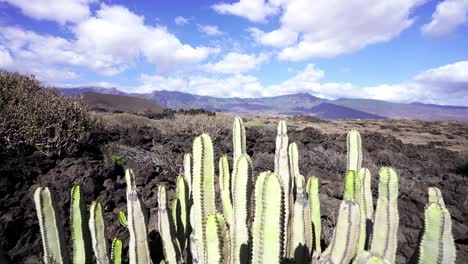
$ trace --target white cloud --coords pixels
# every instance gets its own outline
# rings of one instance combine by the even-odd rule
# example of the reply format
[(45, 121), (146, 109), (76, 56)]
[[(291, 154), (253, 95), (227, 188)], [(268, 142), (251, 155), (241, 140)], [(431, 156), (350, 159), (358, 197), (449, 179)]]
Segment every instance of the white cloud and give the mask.
[(424, 25), (421, 29), (423, 34), (433, 37), (438, 37), (446, 35), (452, 32), (459, 26), (467, 23), (468, 19), (468, 0), (446, 0), (441, 2), (437, 5), (436, 9), (432, 16), (432, 19), (430, 23)]
[[(167, 77), (159, 75), (152, 76), (148, 75), (142, 75), (140, 79), (144, 85), (136, 88), (136, 91), (141, 92), (150, 92), (156, 90), (178, 91), (202, 95), (207, 95), (221, 97), (231, 97), (262, 96), (263, 88), (257, 79), (254, 76), (238, 74), (239, 75), (233, 75), (226, 78), (220, 78), (201, 76), (192, 76), (185, 78), (171, 77)], [(221, 82), (223, 86), (219, 86)]]
[(13, 63), (13, 60), (7, 48), (3, 46), (0, 45), (0, 69), (6, 69), (10, 67)]
[(268, 55), (263, 53), (258, 55), (252, 54), (246, 54), (234, 52), (230, 52), (224, 56), (221, 60), (215, 63), (211, 63), (203, 65), (202, 67), (205, 71), (209, 72), (229, 74), (237, 74), (244, 73), (256, 68), (270, 58)]
[(177, 25), (181, 26), (189, 23), (189, 19), (182, 16), (177, 16), (174, 20), (174, 21), (176, 24)]
[(226, 33), (222, 31), (217, 27), (219, 26), (213, 25), (198, 25), (198, 27), (199, 31), (211, 36), (216, 36), (225, 34)]
[(42, 35), (16, 27), (0, 27), (0, 44), (8, 47), (11, 55), (15, 58), (14, 63), (20, 65), (29, 64), (39, 66), (63, 66), (86, 67), (104, 75), (114, 75), (120, 73), (133, 66), (137, 60), (143, 57), (149, 62), (155, 65), (158, 71), (172, 69), (176, 66), (184, 66), (197, 64), (206, 59), (211, 54), (220, 50), (206, 47), (194, 47), (180, 42), (178, 38), (169, 32), (163, 27), (144, 24), (144, 17), (136, 15), (123, 6), (109, 6), (103, 4), (93, 17), (88, 18), (70, 27), (74, 37), (69, 39), (50, 35)]
[(276, 14), (278, 11), (277, 1), (270, 1), (268, 2), (264, 0), (239, 0), (241, 1), (231, 4), (223, 3), (219, 3), (212, 6), (215, 11), (221, 14), (227, 14), (239, 16), (243, 17), (253, 22), (266, 22), (266, 18), (271, 15)]
[(80, 21), (88, 17), (90, 14), (89, 4), (97, 1), (95, 0), (0, 0), (7, 2), (21, 9), (22, 13), (35, 19), (56, 21), (62, 24), (69, 22), (75, 22)]
[(296, 42), (298, 37), (298, 33), (289, 30), (284, 28), (282, 28), (266, 33), (256, 28), (249, 28), (248, 30), (253, 37), (256, 43), (267, 46), (271, 46), (277, 48), (283, 48), (291, 45)]
[(280, 59), (291, 61), (302, 61), (317, 58), (327, 58), (354, 52), (373, 44), (386, 42), (396, 37), (404, 30), (413, 25), (414, 19), (411, 15), (414, 8), (424, 3), (427, 0), (408, 0), (378, 1), (356, 0), (343, 1), (338, 4), (334, 1), (324, 0), (272, 0), (268, 1), (260, 0), (251, 1), (247, 0), (241, 0), (232, 4), (218, 4), (212, 7), (219, 13), (237, 15), (255, 22), (265, 22), (268, 16), (279, 14), (280, 28), (267, 32), (254, 28), (249, 29), (255, 41), (260, 44), (282, 49), (278, 55)]

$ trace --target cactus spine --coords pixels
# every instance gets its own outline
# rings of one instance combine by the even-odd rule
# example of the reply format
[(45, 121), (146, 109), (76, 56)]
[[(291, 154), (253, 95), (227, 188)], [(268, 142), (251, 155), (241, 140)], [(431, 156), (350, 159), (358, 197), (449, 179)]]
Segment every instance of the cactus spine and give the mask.
[(192, 227), (195, 233), (194, 240), (196, 244), (196, 249), (199, 263), (206, 263), (205, 259), (206, 249), (206, 232), (205, 225), (207, 216), (216, 212), (215, 203), (214, 180), (214, 172), (213, 149), (211, 139), (207, 134), (203, 134), (195, 139), (193, 145), (193, 184), (192, 188), (193, 202), (192, 210), (195, 218)]
[(446, 208), (440, 190), (434, 187), (428, 189), (429, 198), (429, 202), (425, 210), (425, 216), (424, 233), (420, 244), (419, 253), (419, 264), (430, 264), (455, 263), (456, 257), (456, 253), (451, 225), (451, 218), (450, 214)]
[(264, 172), (258, 177), (255, 186), (255, 208), (253, 224), (253, 241), (252, 264), (269, 263), (280, 263), (283, 255), (283, 247), (284, 238), (282, 234), (282, 227), (284, 223), (284, 193), (278, 175), (268, 172)]
[(361, 137), (358, 131), (356, 130), (351, 130), (347, 135), (347, 171), (351, 171), (350, 170), (358, 172), (361, 168), (362, 164), (362, 154), (361, 141)]
[(288, 143), (287, 126), (285, 121), (281, 120), (278, 125), (277, 130), (276, 144), (275, 155), (275, 167), (274, 171), (279, 177), (280, 182), (283, 188), (284, 196), (284, 209), (285, 207), (284, 220), (283, 233), (285, 242), (283, 251), (285, 254), (287, 253), (289, 237), (290, 237), (290, 229), (289, 222), (291, 206), (291, 180), (289, 168), (288, 151)]
[(35, 192), (34, 197), (35, 205), (40, 227), (41, 234), (44, 253), (44, 262), (48, 264), (57, 263), (59, 264), (68, 263), (66, 253), (63, 242), (63, 232), (62, 234), (58, 222), (58, 216), (55, 209), (55, 203), (49, 188), (38, 187)]
[(92, 242), (92, 246), (96, 260), (98, 264), (106, 264), (110, 263), (109, 261), (108, 244), (105, 235), (105, 226), (102, 212), (101, 203), (94, 201), (91, 206), (90, 210), (90, 214), (89, 225)]
[(230, 225), (232, 224), (232, 219), (233, 211), (231, 199), (230, 176), (228, 159), (226, 155), (223, 155), (219, 161), (219, 185), (222, 204), (223, 209), (223, 213), (225, 217), (226, 222)]
[(71, 226), (71, 235), (73, 243), (73, 263), (76, 264), (88, 263), (90, 259), (88, 244), (88, 228), (86, 218), (87, 218), (85, 204), (84, 206), (83, 194), (79, 185), (74, 185), (71, 190), (71, 204), (70, 208)]
[(379, 191), (377, 205), (375, 213), (375, 219), (373, 233), (373, 237), (370, 250), (374, 255), (381, 256), (393, 263), (395, 262), (396, 249), (397, 243), (397, 233), (399, 220), (397, 200), (398, 194), (398, 181), (397, 174), (394, 169), (386, 167), (382, 167), (379, 172), (380, 177), (379, 182)]
[(121, 264), (122, 262), (122, 252), (123, 244), (121, 240), (116, 238), (114, 238), (112, 242), (112, 245), (111, 258), (113, 262), (113, 264)]
[(244, 154), (238, 158), (232, 189), (233, 191), (233, 215), (235, 216), (232, 220), (231, 230), (232, 250), (231, 258), (234, 263), (247, 263), (249, 259), (250, 245), (249, 241), (250, 237), (249, 222), (250, 224), (250, 210), (252, 186), (252, 168), (250, 158)]
[[(177, 263), (177, 261), (180, 257), (180, 252), (178, 244), (175, 238), (174, 230), (169, 219), (169, 215), (167, 209), (166, 188), (163, 186), (159, 186), (158, 191), (158, 203), (159, 207), (158, 212), (158, 228), (161, 235), (162, 240), (163, 244), (163, 248), (165, 259), (169, 264)], [(177, 198), (175, 201), (179, 201)]]
[(152, 263), (150, 256), (148, 245), (148, 236), (146, 216), (144, 210), (144, 205), (140, 198), (135, 182), (135, 175), (131, 169), (127, 169), (125, 174), (127, 186), (127, 201), (128, 223), (128, 227), (130, 235), (129, 246), (129, 264), (147, 264)]
[(318, 193), (318, 177), (313, 176), (308, 179), (306, 188), (308, 196), (310, 210), (310, 214), (312, 223), (313, 239), (314, 249), (318, 254), (322, 253), (320, 240), (321, 236), (321, 222), (320, 203)]

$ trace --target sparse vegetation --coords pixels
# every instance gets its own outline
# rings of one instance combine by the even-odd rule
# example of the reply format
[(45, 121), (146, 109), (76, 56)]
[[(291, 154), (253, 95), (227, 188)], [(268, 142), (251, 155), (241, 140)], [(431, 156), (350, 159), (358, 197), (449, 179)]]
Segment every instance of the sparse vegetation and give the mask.
[(80, 143), (86, 142), (90, 132), (96, 127), (96, 122), (89, 114), (83, 101), (78, 97), (65, 97), (53, 88), (44, 86), (32, 76), (27, 76), (16, 73), (0, 72), (0, 144), (6, 148), (16, 150), (29, 147), (33, 147), (48, 155), (58, 154), (59, 155), (72, 153), (77, 149)]

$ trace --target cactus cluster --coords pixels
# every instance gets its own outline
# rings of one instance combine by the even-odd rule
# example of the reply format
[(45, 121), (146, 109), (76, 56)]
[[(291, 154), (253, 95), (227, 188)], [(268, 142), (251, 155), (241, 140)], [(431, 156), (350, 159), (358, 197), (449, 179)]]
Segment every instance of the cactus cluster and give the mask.
[[(220, 156), (216, 175), (212, 141), (206, 133), (194, 139), (192, 153), (184, 156), (184, 174), (177, 177), (175, 196), (171, 203), (167, 199), (165, 186), (158, 187), (158, 228), (162, 240), (164, 259), (161, 263), (264, 263), (268, 264), (281, 263), (395, 263), (399, 219), (398, 208), (398, 176), (394, 168), (382, 167), (379, 172), (378, 198), (375, 209), (371, 191), (371, 172), (362, 166), (361, 134), (354, 130), (349, 132), (347, 138), (347, 172), (344, 178), (343, 199), (339, 207), (336, 227), (330, 244), (326, 247), (321, 243), (321, 214), (319, 196), (319, 179), (313, 175), (307, 179), (300, 173), (298, 144), (288, 142), (286, 121), (279, 122), (277, 132), (274, 171), (263, 172), (255, 178), (252, 172), (252, 163), (246, 149), (245, 129), (242, 120), (236, 116), (233, 126), (233, 163), (230, 171), (228, 155)], [(89, 212), (89, 224), (86, 220), (87, 213), (79, 186), (73, 186), (72, 191), (71, 216), (74, 263), (90, 263), (91, 248), (97, 263), (122, 263), (122, 240), (114, 239), (109, 253), (101, 205), (94, 201)], [(425, 211), (424, 233), (419, 250), (419, 264), (455, 263), (455, 248), (451, 228), (450, 214), (446, 208), (440, 190), (433, 187), (428, 189), (429, 201)], [(135, 183), (135, 176), (131, 170), (126, 169), (128, 221), (123, 212), (119, 212), (119, 221), (128, 228), (130, 235), (128, 254), (130, 264), (143, 264), (152, 263), (149, 246), (146, 212)], [(48, 188), (38, 188), (34, 197), (39, 220), (46, 263), (67, 263), (68, 259), (53, 198)], [(220, 206), (216, 204), (216, 191), (219, 190)], [(91, 240), (90, 246), (87, 239), (89, 231)], [(218, 177), (218, 187), (214, 184)]]

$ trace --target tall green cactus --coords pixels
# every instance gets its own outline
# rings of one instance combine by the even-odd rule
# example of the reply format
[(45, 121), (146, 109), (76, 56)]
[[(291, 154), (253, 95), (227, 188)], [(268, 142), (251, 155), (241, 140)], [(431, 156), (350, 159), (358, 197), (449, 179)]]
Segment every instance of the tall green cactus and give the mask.
[(318, 181), (318, 177), (313, 176), (308, 179), (306, 188), (308, 196), (310, 211), (311, 220), (312, 224), (313, 238), (314, 249), (317, 254), (321, 254), (322, 250), (321, 249), (321, 245), (320, 241), (321, 235), (321, 218), (320, 203), (318, 193), (319, 186)]
[[(361, 213), (364, 213), (361, 216), (361, 221), (365, 221), (365, 230), (360, 229), (365, 234), (361, 234), (360, 241), (360, 251), (363, 249), (368, 250), (370, 245), (369, 245), (372, 240), (372, 232), (374, 213), (374, 209), (372, 193), (371, 188), (371, 175), (370, 171), (366, 168), (360, 168), (362, 169), (358, 172), (361, 185), (361, 194), (362, 198)], [(362, 240), (362, 236), (364, 236), (364, 241)]]
[(234, 166), (233, 171), (235, 171), (236, 162), (241, 155), (243, 155), (247, 154), (246, 151), (246, 142), (245, 127), (244, 127), (242, 119), (239, 117), (235, 117), (235, 119), (233, 123), (233, 135), (232, 139), (233, 145), (233, 162)]
[(186, 244), (186, 240), (189, 235), (189, 191), (187, 182), (184, 176), (178, 176), (176, 183), (176, 196), (173, 204), (176, 204), (172, 208), (173, 215), (172, 219), (174, 223), (175, 232), (176, 232), (179, 244), (180, 244), (181, 250), (185, 248)]
[(122, 254), (123, 244), (121, 240), (116, 238), (114, 238), (112, 242), (111, 259), (113, 263), (114, 264), (121, 264), (122, 262)]
[(89, 225), (91, 235), (93, 252), (95, 257), (98, 264), (106, 264), (110, 263), (109, 258), (108, 243), (105, 234), (105, 227), (104, 220), (102, 212), (101, 204), (95, 200), (91, 206), (90, 210), (90, 214)]
[(229, 164), (227, 156), (223, 155), (219, 161), (219, 183), (220, 193), (224, 217), (229, 226), (232, 224), (233, 209), (232, 207), (231, 196), (230, 179)]
[(83, 193), (79, 185), (74, 185), (71, 190), (70, 214), (71, 230), (71, 236), (73, 243), (73, 264), (82, 264), (89, 263), (91, 257), (89, 253), (89, 246), (88, 231), (89, 229), (87, 219), (87, 215), (83, 197)]
[(350, 262), (355, 255), (357, 243), (358, 243), (360, 224), (360, 211), (358, 203), (350, 200), (345, 200), (341, 202), (338, 216), (338, 220), (331, 244), (329, 246), (324, 252), (320, 258), (319, 263), (336, 264), (345, 264)]
[(184, 160), (183, 164), (184, 176), (185, 179), (188, 187), (188, 194), (189, 198), (191, 196), (192, 184), (192, 172), (191, 161), (192, 155), (188, 153), (184, 155)]
[[(308, 200), (304, 194), (305, 193), (298, 192), (293, 207), (291, 221), (291, 240), (289, 244), (289, 249), (288, 257), (293, 259), (298, 263), (307, 263), (311, 251), (313, 234), (312, 233), (312, 223), (310, 215), (310, 209)], [(305, 181), (304, 176), (300, 175), (296, 175), (296, 186), (305, 186)]]
[(350, 170), (358, 172), (361, 168), (362, 164), (362, 156), (361, 137), (358, 131), (356, 130), (350, 130), (347, 136), (347, 171), (351, 171)]
[(40, 226), (40, 228), (44, 253), (44, 262), (47, 264), (63, 264), (68, 262), (63, 236), (61, 229), (61, 223), (57, 214), (55, 202), (49, 188), (45, 187), (38, 187), (34, 194), (34, 200), (37, 214)]
[(214, 178), (213, 146), (210, 138), (207, 134), (203, 134), (195, 139), (193, 145), (193, 179), (192, 192), (193, 200), (193, 204), (192, 208), (194, 217), (192, 226), (195, 235), (193, 240), (196, 244), (196, 249), (199, 263), (206, 263), (205, 259), (206, 249), (206, 218), (208, 214), (212, 214), (216, 212), (215, 203)]
[[(289, 145), (288, 150), (289, 160), (290, 176), (294, 179), (292, 182), (293, 186), (292, 187), (293, 191), (297, 193), (302, 193), (304, 192), (303, 187), (305, 186), (298, 186), (299, 183), (300, 185), (300, 179), (299, 174), (300, 176), (299, 165), (299, 157), (297, 145), (295, 142), (294, 142)], [(296, 189), (301, 188), (298, 190)]]
[(285, 241), (284, 245), (283, 253), (287, 255), (288, 243), (290, 240), (290, 225), (289, 221), (292, 201), (291, 192), (292, 181), (289, 169), (288, 148), (288, 141), (287, 128), (286, 121), (282, 120), (278, 123), (276, 140), (275, 159), (275, 164), (274, 171), (279, 177), (280, 182), (283, 188), (284, 196), (284, 206), (285, 210), (284, 215), (284, 220), (285, 222), (283, 228), (284, 241)]
[(353, 171), (348, 171), (345, 182), (345, 189), (344, 200), (351, 200), (356, 202), (359, 204), (360, 214), (360, 227), (358, 243), (356, 249), (356, 253), (359, 253), (364, 250), (366, 238), (366, 217), (364, 197), (362, 194), (360, 177), (357, 172)]
[(131, 169), (126, 169), (125, 175), (127, 186), (127, 193), (126, 191), (127, 199), (128, 225), (128, 229), (130, 234), (129, 247), (129, 264), (147, 264), (152, 263), (149, 250), (148, 243), (147, 219), (146, 218), (144, 205), (137, 190), (135, 182), (135, 175)]
[(284, 223), (284, 194), (282, 186), (280, 182), (280, 176), (270, 172), (266, 172), (259, 175), (255, 185), (255, 207), (252, 234), (253, 236), (252, 264), (269, 263), (279, 263), (282, 259), (284, 238), (282, 235), (282, 227)]
[(247, 263), (249, 259), (250, 245), (249, 241), (250, 239), (250, 232), (249, 228), (250, 218), (251, 197), (252, 189), (252, 167), (250, 159), (248, 155), (244, 154), (238, 158), (232, 189), (233, 191), (233, 215), (236, 216), (232, 219), (231, 232), (231, 238), (232, 242), (231, 249), (231, 259), (233, 263)]
[[(164, 254), (166, 262), (172, 264), (178, 263), (180, 256), (180, 251), (178, 242), (177, 242), (173, 226), (171, 226), (171, 222), (169, 216), (167, 208), (166, 189), (164, 186), (159, 186), (158, 191), (158, 229), (162, 239), (163, 247)], [(177, 198), (175, 201), (179, 201)]]
[(456, 257), (456, 253), (453, 235), (452, 236), (451, 218), (450, 214), (446, 208), (440, 190), (434, 187), (428, 189), (429, 197), (429, 202), (425, 210), (425, 216), (424, 233), (420, 244), (419, 253), (419, 264), (430, 264), (455, 263)]
[(395, 262), (396, 249), (397, 245), (397, 233), (399, 220), (398, 207), (398, 179), (397, 174), (394, 169), (386, 167), (382, 167), (379, 172), (380, 177), (379, 182), (377, 206), (376, 208), (372, 242), (371, 243), (370, 251), (377, 256), (381, 256), (393, 263)]

